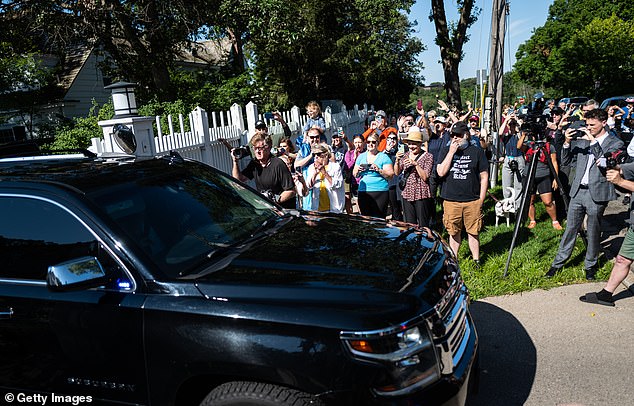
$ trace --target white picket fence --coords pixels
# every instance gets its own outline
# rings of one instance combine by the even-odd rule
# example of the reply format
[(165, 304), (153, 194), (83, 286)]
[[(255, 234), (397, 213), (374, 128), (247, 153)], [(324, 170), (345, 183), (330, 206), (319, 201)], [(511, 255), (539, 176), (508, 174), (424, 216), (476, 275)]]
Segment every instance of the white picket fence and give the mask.
[[(219, 139), (223, 139), (235, 147), (248, 144), (250, 134), (253, 134), (256, 120), (266, 121), (275, 144), (284, 132), (278, 121), (265, 119), (263, 115), (258, 113), (256, 104), (248, 103), (244, 112), (240, 105), (234, 104), (229, 111), (214, 112), (208, 113), (199, 106), (186, 116), (180, 113), (175, 121), (173, 116), (167, 116), (168, 134), (163, 134), (161, 127), (161, 117), (156, 115), (155, 122), (154, 147), (153, 154), (159, 156), (175, 151), (184, 157), (196, 160), (210, 165), (220, 170), (230, 174), (232, 167), (232, 161), (227, 148)], [(369, 109), (365, 104), (361, 110), (356, 105), (349, 111), (344, 105), (340, 113), (332, 114), (329, 106), (324, 112), (327, 131), (326, 136), (330, 142), (331, 133), (341, 126), (350, 139), (355, 134), (363, 133), (364, 121)], [(291, 130), (293, 142), (300, 133), (308, 119), (307, 115), (300, 114), (300, 109), (296, 106), (288, 111), (280, 112)], [(96, 137), (93, 141), (93, 150), (98, 153), (114, 152), (101, 140)]]

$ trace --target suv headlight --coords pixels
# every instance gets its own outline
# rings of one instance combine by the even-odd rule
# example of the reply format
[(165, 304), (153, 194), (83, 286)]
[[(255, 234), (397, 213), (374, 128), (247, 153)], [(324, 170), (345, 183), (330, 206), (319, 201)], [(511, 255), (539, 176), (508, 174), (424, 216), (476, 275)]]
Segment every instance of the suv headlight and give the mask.
[(441, 376), (434, 346), (429, 333), (421, 317), (401, 325), (381, 330), (358, 332), (345, 331), (340, 333), (341, 338), (354, 358), (362, 360), (378, 362), (384, 365), (387, 372), (373, 384), (373, 389), (376, 394), (384, 396), (398, 396), (413, 392), (437, 380)]

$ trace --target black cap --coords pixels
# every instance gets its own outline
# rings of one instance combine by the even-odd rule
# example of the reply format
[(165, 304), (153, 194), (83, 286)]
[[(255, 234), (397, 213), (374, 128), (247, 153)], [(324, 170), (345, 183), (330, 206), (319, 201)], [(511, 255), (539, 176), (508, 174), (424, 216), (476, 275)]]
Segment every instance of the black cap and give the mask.
[(453, 133), (460, 134), (464, 134), (470, 131), (466, 123), (462, 121), (459, 121), (452, 126), (451, 132)]
[(553, 114), (562, 115), (564, 112), (564, 110), (559, 107), (552, 107), (550, 111), (551, 115)]
[(265, 122), (261, 120), (257, 120), (255, 123), (255, 127), (256, 129), (260, 127), (264, 127), (268, 128)]

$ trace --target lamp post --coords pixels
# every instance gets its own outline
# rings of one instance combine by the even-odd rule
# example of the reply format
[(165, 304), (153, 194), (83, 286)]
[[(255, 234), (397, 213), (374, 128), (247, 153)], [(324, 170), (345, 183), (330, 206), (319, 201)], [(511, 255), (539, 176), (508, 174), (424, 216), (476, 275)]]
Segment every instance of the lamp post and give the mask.
[(120, 81), (103, 88), (108, 89), (112, 91), (112, 98), (114, 107), (115, 117), (119, 118), (135, 116), (138, 114), (137, 105), (133, 88), (138, 84)]
[(156, 154), (156, 149), (154, 137), (153, 124), (155, 117), (139, 117), (134, 92), (135, 83), (119, 81), (104, 88), (111, 89), (115, 115), (112, 119), (98, 122), (103, 132), (104, 146), (101, 153), (120, 153), (133, 154), (140, 158), (153, 158)]

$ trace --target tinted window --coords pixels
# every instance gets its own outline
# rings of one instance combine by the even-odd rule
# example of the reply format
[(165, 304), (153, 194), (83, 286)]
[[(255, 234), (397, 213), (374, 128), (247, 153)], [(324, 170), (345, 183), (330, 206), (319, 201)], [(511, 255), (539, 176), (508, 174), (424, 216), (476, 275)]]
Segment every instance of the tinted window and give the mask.
[(230, 178), (201, 165), (188, 164), (154, 172), (142, 177), (90, 192), (89, 197), (120, 227), (128, 244), (137, 246), (160, 268), (167, 277), (177, 277), (209, 263), (208, 255), (213, 251), (235, 244), (247, 238), (265, 222), (280, 215), (276, 208), (259, 194), (252, 192)]
[(51, 203), (34, 199), (14, 197), (0, 197), (0, 265), (0, 277), (37, 280), (45, 280), (48, 266), (85, 256), (97, 256), (98, 243), (92, 235), (80, 222), (66, 211)]

